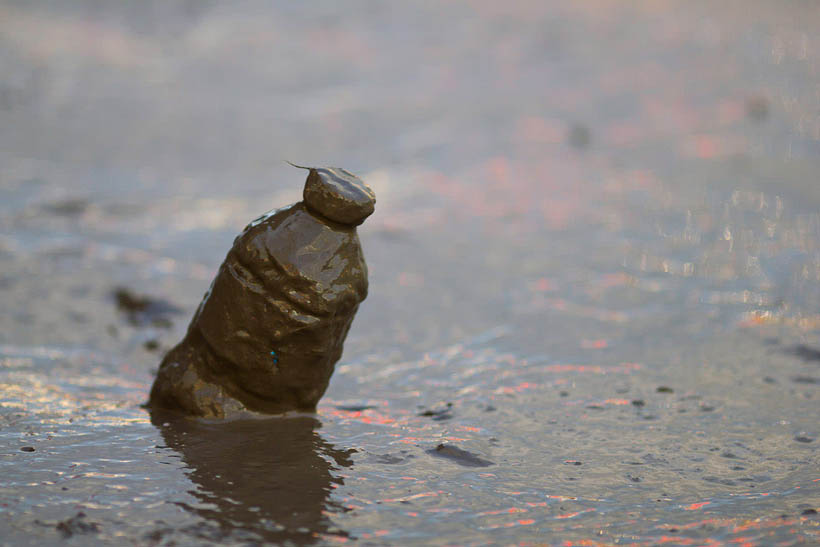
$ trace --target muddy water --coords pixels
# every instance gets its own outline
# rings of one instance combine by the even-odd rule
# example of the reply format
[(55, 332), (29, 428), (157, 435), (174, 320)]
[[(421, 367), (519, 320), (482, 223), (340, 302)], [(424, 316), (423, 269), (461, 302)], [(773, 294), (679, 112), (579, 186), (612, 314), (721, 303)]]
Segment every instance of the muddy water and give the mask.
[[(598, 545), (811, 544), (820, 541), (819, 507), (820, 257), (817, 10), (809, 3), (668, 4), (458, 3), (345, 4), (223, 6), (197, 2), (121, 4), (4, 2), (0, 9), (0, 298), (0, 543), (5, 545), (94, 544), (175, 545), (281, 543)], [(318, 414), (225, 424), (149, 415), (141, 407), (162, 354), (177, 342), (236, 233), (261, 212), (297, 200), (303, 176), (283, 162), (340, 165), (364, 177), (380, 197), (376, 212), (360, 230), (372, 282)]]

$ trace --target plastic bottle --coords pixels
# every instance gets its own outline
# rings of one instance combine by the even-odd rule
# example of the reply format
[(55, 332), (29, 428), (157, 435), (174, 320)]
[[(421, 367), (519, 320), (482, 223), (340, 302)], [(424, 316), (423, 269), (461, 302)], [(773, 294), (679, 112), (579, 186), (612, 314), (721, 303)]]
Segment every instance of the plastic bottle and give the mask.
[(175, 408), (191, 415), (220, 418), (244, 412), (279, 413), (295, 410), (312, 412), (327, 387), (355, 313), (368, 291), (367, 270), (356, 229), (375, 209), (375, 193), (358, 178), (342, 168), (310, 168), (301, 202), (268, 213), (251, 222), (234, 242), (190, 324), (185, 338), (167, 354), (160, 366), (149, 400), (149, 407)]

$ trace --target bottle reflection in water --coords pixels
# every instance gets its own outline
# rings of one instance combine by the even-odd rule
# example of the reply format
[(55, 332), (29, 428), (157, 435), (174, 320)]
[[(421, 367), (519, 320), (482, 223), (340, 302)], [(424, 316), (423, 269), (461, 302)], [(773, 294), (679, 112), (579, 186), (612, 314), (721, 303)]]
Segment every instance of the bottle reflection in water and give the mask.
[(301, 545), (313, 543), (328, 535), (347, 538), (347, 533), (334, 527), (327, 514), (344, 510), (342, 506), (328, 497), (334, 488), (343, 484), (343, 478), (333, 475), (341, 468), (352, 467), (351, 450), (341, 450), (327, 443), (318, 433), (320, 422), (309, 415), (214, 423), (190, 419), (160, 411), (152, 411), (152, 420), (169, 448), (179, 452), (188, 469), (188, 476), (198, 487), (193, 493), (201, 502), (195, 506), (180, 503), (186, 510), (218, 525), (223, 538), (260, 537), (263, 541), (279, 544), (289, 542)]

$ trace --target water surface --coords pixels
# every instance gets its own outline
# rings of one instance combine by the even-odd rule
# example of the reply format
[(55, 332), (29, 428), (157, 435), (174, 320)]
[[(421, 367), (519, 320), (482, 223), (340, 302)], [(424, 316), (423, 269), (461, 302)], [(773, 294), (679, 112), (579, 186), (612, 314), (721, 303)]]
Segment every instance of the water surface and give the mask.
[[(447, 2), (275, 4), (10, 2), (0, 4), (0, 370), (0, 543), (5, 545), (96, 544), (176, 545), (282, 543), (405, 545), (811, 544), (820, 541), (820, 471), (817, 385), (820, 381), (820, 125), (818, 13), (811, 3), (587, 3), (577, 8), (558, 3)], [(342, 166), (365, 178), (379, 197), (376, 212), (359, 230), (370, 269), (370, 295), (361, 308), (318, 414), (221, 424), (148, 414), (142, 407), (161, 355), (177, 342), (237, 232), (261, 212), (298, 200), (304, 174), (283, 162)]]

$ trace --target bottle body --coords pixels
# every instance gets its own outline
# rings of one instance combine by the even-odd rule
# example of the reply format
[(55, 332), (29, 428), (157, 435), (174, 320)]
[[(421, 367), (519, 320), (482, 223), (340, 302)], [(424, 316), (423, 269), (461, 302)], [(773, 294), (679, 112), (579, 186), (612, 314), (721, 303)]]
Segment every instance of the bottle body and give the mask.
[(367, 270), (355, 226), (335, 222), (318, 214), (301, 202), (261, 217), (247, 226), (236, 239), (192, 320), (186, 336), (163, 360), (151, 393), (149, 405), (175, 408), (198, 416), (223, 417), (245, 410), (267, 413), (278, 413), (293, 410), (312, 411), (326, 389), (335, 366), (342, 353), (343, 343), (359, 304), (367, 295)]

